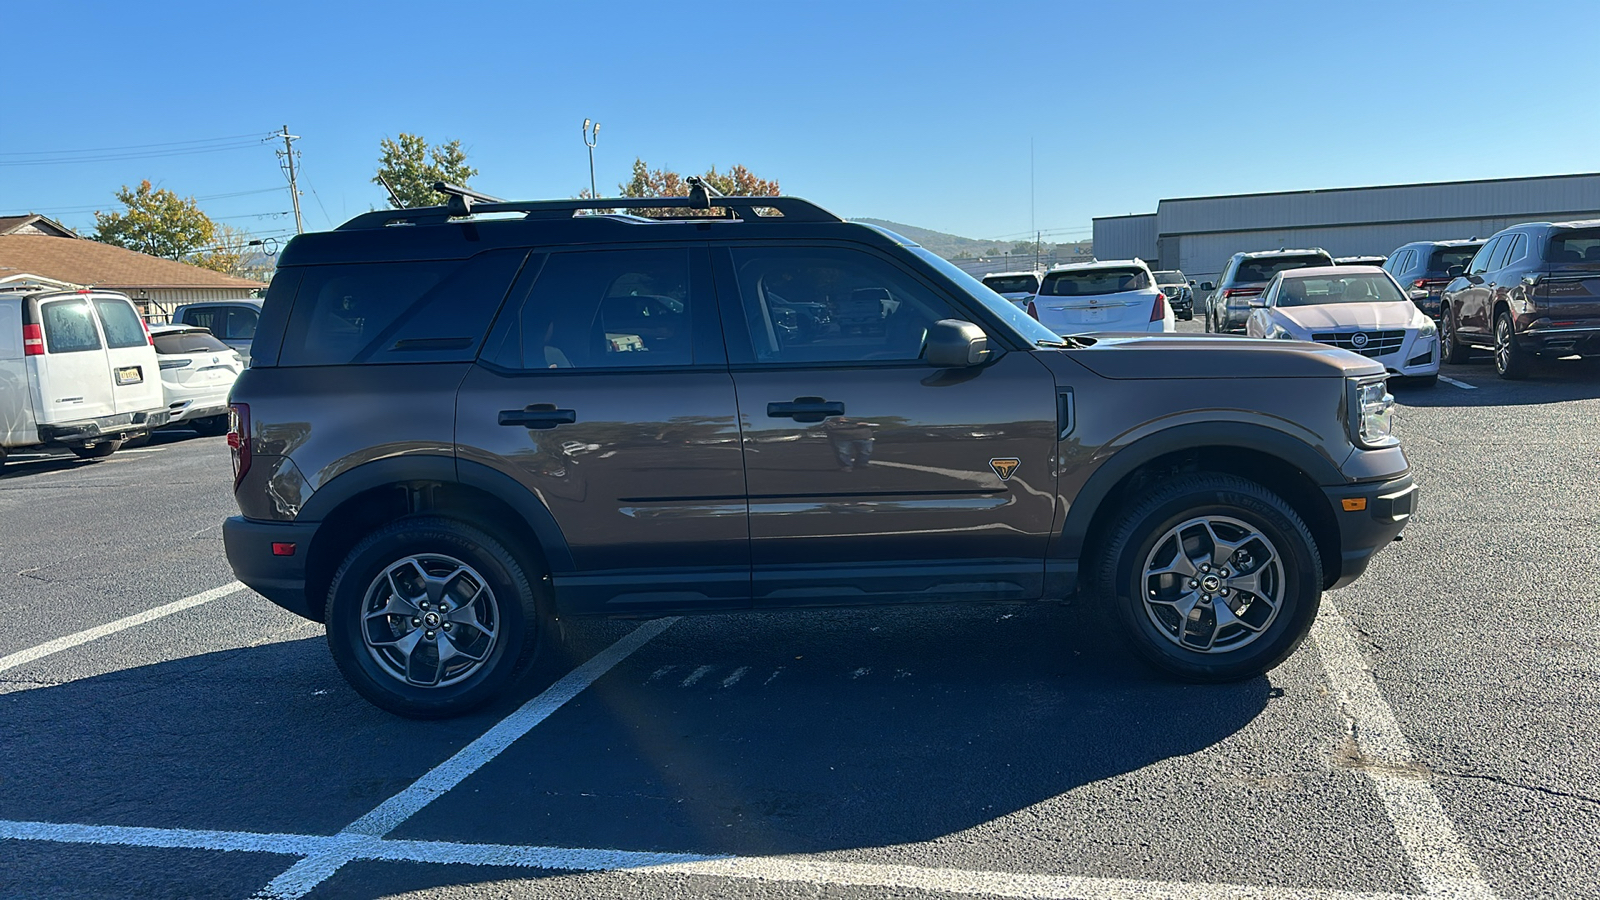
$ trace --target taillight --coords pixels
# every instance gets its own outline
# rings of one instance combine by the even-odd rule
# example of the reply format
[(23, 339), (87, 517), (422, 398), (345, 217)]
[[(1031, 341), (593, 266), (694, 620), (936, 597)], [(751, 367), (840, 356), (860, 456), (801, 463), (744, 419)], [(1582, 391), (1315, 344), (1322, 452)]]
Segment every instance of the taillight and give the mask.
[(1420, 289), (1425, 289), (1428, 285), (1427, 279), (1419, 278), (1415, 280), (1414, 279), (1412, 287)]
[(1246, 297), (1259, 295), (1263, 292), (1263, 288), (1230, 288), (1222, 291), (1222, 296), (1224, 300), (1230, 299), (1234, 297)]
[(147, 339), (148, 344), (151, 346), (155, 345), (153, 335), (150, 330), (148, 322), (141, 317), (140, 321), (144, 329)]
[(1158, 292), (1154, 302), (1152, 312), (1149, 321), (1154, 322), (1164, 319), (1166, 313), (1165, 308), (1165, 295)]
[(23, 347), (25, 356), (44, 355), (44, 341), (41, 324), (24, 324), (23, 329)]
[(1027, 304), (1026, 311), (1028, 315), (1037, 321), (1039, 318), (1034, 300), (1030, 299)]
[(250, 416), (248, 404), (230, 402), (229, 427), (227, 442), (231, 452), (234, 474), (234, 484), (236, 488), (251, 466)]

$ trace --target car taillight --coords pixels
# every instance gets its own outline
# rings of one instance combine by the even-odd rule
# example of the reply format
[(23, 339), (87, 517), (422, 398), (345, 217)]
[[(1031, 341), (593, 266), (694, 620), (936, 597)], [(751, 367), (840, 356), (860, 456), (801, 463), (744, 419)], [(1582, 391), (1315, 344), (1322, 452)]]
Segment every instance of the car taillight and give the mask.
[(1234, 297), (1246, 297), (1258, 295), (1263, 292), (1263, 288), (1231, 288), (1223, 290), (1222, 295), (1223, 299), (1230, 299)]
[(249, 470), (251, 464), (250, 417), (248, 404), (230, 402), (229, 427), (227, 442), (231, 452), (234, 474), (234, 483), (235, 489)]
[(145, 332), (148, 344), (153, 347), (155, 344), (152, 333), (151, 333), (148, 322), (141, 317), (140, 320)]
[(1026, 311), (1028, 315), (1037, 321), (1039, 318), (1034, 300), (1030, 299), (1027, 304)]
[(1154, 322), (1164, 319), (1165, 315), (1165, 295), (1158, 292), (1154, 302), (1152, 312), (1149, 321)]
[(24, 324), (23, 329), (23, 347), (25, 356), (44, 355), (44, 341), (41, 324)]

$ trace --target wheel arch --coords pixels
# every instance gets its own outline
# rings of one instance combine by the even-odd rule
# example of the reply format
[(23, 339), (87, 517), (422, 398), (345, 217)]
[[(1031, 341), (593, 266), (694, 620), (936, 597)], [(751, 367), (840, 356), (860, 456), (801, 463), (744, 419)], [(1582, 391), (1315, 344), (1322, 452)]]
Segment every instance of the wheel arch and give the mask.
[[(1141, 439), (1120, 450), (1091, 476), (1071, 503), (1060, 537), (1062, 549), (1077, 548), (1081, 559), (1097, 558), (1100, 542), (1125, 504), (1153, 485), (1176, 475), (1194, 472), (1218, 472), (1246, 478), (1278, 494), (1296, 511), (1313, 535), (1322, 564), (1324, 587), (1331, 587), (1341, 571), (1342, 541), (1337, 520), (1321, 485), (1342, 484), (1346, 480), (1333, 463), (1304, 442), (1266, 426), (1230, 423), (1210, 423), (1175, 427)], [(1094, 570), (1092, 565), (1079, 565), (1080, 580)]]

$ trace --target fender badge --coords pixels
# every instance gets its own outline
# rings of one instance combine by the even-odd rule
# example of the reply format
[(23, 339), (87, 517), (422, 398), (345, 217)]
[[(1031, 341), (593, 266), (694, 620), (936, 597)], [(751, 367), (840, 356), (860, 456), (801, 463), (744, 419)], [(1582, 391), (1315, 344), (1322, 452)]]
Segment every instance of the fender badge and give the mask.
[(1002, 481), (1008, 481), (1020, 464), (1020, 460), (1016, 458), (996, 458), (989, 461), (990, 467)]

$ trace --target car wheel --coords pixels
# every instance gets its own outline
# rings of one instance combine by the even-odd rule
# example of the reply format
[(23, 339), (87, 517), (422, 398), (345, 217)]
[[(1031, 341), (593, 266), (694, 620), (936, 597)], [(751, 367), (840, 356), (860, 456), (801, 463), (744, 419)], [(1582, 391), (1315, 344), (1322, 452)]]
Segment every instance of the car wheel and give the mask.
[(1528, 352), (1520, 347), (1516, 339), (1513, 322), (1509, 311), (1502, 310), (1495, 318), (1494, 339), (1494, 360), (1497, 373), (1500, 377), (1511, 380), (1519, 380), (1527, 377), (1530, 363)]
[(147, 445), (151, 437), (151, 432), (145, 432), (138, 435), (125, 439), (122, 443), (120, 449), (126, 449), (139, 447)]
[(1124, 634), (1140, 657), (1158, 669), (1185, 680), (1223, 683), (1257, 676), (1275, 667), (1296, 649), (1308, 633), (1320, 603), (1322, 576), (1320, 556), (1307, 526), (1284, 500), (1256, 483), (1231, 475), (1197, 473), (1167, 482), (1117, 519), (1095, 569), (1097, 594), (1113, 606)]
[(218, 436), (226, 434), (229, 429), (229, 416), (225, 414), (196, 419), (189, 423), (200, 436)]
[(71, 452), (81, 459), (90, 460), (96, 460), (108, 457), (117, 451), (122, 445), (122, 441), (117, 440), (101, 441), (92, 445), (80, 445), (70, 447)]
[(1454, 316), (1454, 312), (1449, 305), (1441, 307), (1440, 330), (1441, 349), (1443, 361), (1452, 364), (1463, 364), (1469, 361), (1470, 355), (1470, 349), (1460, 343)]
[(438, 516), (402, 519), (358, 542), (334, 576), (326, 607), (327, 636), (334, 659), (348, 682), (369, 702), (394, 714), (412, 718), (444, 718), (467, 713), (495, 698), (524, 671), (536, 652), (543, 632), (535, 589), (519, 561), (500, 541), (476, 527)]

